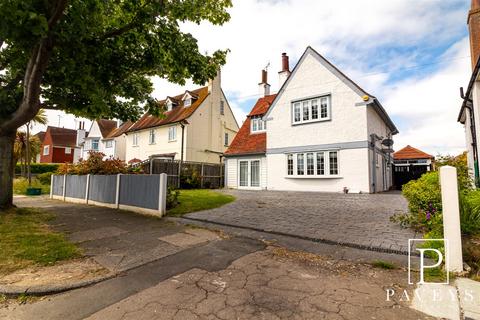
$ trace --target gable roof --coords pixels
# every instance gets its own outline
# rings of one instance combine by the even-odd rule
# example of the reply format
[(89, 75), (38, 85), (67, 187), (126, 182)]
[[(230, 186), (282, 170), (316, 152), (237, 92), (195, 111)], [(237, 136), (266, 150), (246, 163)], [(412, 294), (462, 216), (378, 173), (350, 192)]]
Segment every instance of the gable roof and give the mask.
[(268, 110), (276, 96), (276, 94), (272, 95), (266, 96), (258, 99), (251, 111), (248, 115), (246, 120), (236, 135), (225, 153), (226, 156), (256, 154), (266, 153), (266, 133), (264, 132), (252, 134), (250, 129), (251, 119), (254, 116), (263, 116)]
[(265, 116), (266, 119), (285, 90), (286, 87), (297, 72), (299, 67), (310, 53), (316, 60), (332, 73), (346, 85), (361, 97), (368, 96), (369, 99), (364, 103), (368, 106), (372, 106), (378, 114), (391, 130), (393, 135), (399, 132), (395, 125), (388, 115), (383, 107), (376, 97), (368, 93), (351, 79), (348, 77), (335, 66), (310, 46), (308, 46), (289, 76), (278, 92), (276, 97), (272, 104), (273, 107), (271, 107)]
[[(191, 91), (195, 95), (199, 96), (190, 106), (184, 107), (181, 98), (183, 97), (184, 93), (178, 95), (171, 98), (178, 102), (178, 106), (177, 106), (170, 111), (165, 112), (165, 117), (161, 118), (154, 116), (148, 113), (146, 113), (125, 132), (131, 132), (174, 123), (179, 122), (186, 119), (194, 113), (199, 107), (205, 99), (209, 94), (208, 90), (208, 86), (207, 86)], [(166, 100), (163, 100), (158, 103), (161, 105), (165, 104)]]
[(121, 136), (123, 134), (127, 132), (129, 128), (133, 125), (133, 122), (131, 121), (127, 121), (125, 122), (117, 128), (113, 130), (104, 138), (109, 139), (110, 139)]
[(117, 128), (117, 122), (114, 120), (100, 119), (96, 120), (96, 121), (99, 127), (101, 134), (103, 138), (107, 137), (109, 134)]
[(56, 127), (48, 126), (47, 129), (47, 133), (45, 134), (50, 134), (52, 142), (52, 145), (56, 146), (71, 147), (76, 147), (77, 132), (76, 130)]
[(433, 156), (413, 147), (409, 145), (407, 145), (407, 146), (396, 152), (393, 155), (394, 160), (399, 160), (418, 159), (434, 159), (434, 157)]

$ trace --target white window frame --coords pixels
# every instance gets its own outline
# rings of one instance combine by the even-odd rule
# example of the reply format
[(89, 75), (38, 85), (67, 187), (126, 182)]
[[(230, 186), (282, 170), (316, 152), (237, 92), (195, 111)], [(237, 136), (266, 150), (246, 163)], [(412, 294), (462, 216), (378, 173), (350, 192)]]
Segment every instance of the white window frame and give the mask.
[(65, 154), (71, 154), (72, 149), (69, 147), (65, 147)]
[(173, 103), (170, 101), (169, 100), (166, 104), (167, 108), (167, 111), (171, 111), (173, 108)]
[[(99, 151), (100, 147), (99, 149), (100, 145), (99, 147), (100, 141), (100, 139), (92, 139), (91, 142), (91, 150), (95, 151)], [(94, 142), (96, 142), (97, 147), (95, 150), (94, 146)]]
[(150, 129), (149, 132), (149, 144), (152, 145), (156, 143), (156, 134), (155, 129)]
[(105, 142), (105, 146), (106, 150), (108, 148), (112, 148), (113, 146), (113, 140), (106, 140)]
[[(291, 119), (292, 125), (326, 121), (331, 120), (331, 104), (332, 99), (330, 94), (328, 94), (306, 99), (291, 101)], [(327, 102), (326, 111), (326, 115), (322, 117), (322, 101), (326, 101)], [(316, 113), (317, 117), (316, 119), (312, 119), (313, 114), (312, 109), (312, 105), (316, 105), (317, 109)]]
[[(238, 162), (238, 188), (241, 189), (249, 189), (260, 190), (262, 185), (262, 160), (259, 158), (250, 158), (246, 159), (239, 159)], [(252, 163), (258, 161), (258, 186), (252, 186)], [(242, 186), (240, 182), (241, 182), (241, 162), (247, 162), (247, 184), (246, 186)]]
[(49, 155), (50, 151), (50, 147), (49, 145), (45, 145), (43, 148), (43, 155), (45, 156)]
[(184, 107), (188, 107), (192, 105), (192, 98), (188, 98), (184, 100)]
[(266, 121), (262, 120), (262, 116), (252, 116), (250, 121), (251, 129), (251, 133), (257, 133), (266, 132)]
[(225, 132), (224, 135), (224, 146), (227, 147), (229, 146), (229, 136), (228, 132)]
[[(341, 178), (340, 173), (340, 150), (336, 149), (326, 150), (311, 151), (288, 153), (285, 156), (285, 176), (288, 178)], [(332, 174), (331, 171), (330, 157), (330, 153), (336, 153), (337, 166), (336, 167), (337, 173)], [(319, 174), (320, 171), (319, 168), (318, 154), (323, 154), (323, 174)], [(313, 154), (313, 172), (308, 170), (308, 160), (309, 154)], [(303, 165), (299, 167), (303, 167), (303, 174), (299, 174), (299, 168), (298, 160), (302, 157), (298, 155), (303, 155)], [(291, 166), (289, 171), (289, 159), (293, 161), (293, 166)]]
[(137, 147), (138, 147), (139, 143), (138, 145), (138, 133), (134, 133), (132, 136), (132, 146)]
[(176, 141), (177, 137), (177, 127), (175, 126), (170, 126), (168, 129), (168, 140), (169, 142), (173, 142)]

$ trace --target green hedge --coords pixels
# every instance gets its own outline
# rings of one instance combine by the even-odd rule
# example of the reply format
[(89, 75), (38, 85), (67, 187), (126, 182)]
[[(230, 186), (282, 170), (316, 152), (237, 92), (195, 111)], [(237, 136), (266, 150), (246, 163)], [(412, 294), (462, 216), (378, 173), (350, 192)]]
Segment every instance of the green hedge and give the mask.
[[(31, 166), (31, 173), (34, 174), (39, 174), (49, 172), (56, 172), (60, 164), (37, 163), (32, 163)], [(20, 175), (21, 171), (21, 166), (18, 162), (15, 168), (15, 173)]]

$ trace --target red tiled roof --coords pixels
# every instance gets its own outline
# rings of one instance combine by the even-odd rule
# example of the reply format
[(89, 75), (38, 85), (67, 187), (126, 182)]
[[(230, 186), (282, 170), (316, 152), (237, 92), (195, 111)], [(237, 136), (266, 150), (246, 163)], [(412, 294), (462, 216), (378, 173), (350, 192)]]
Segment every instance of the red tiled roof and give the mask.
[[(127, 130), (127, 132), (140, 130), (169, 124), (178, 122), (184, 120), (194, 113), (205, 99), (208, 95), (208, 87), (206, 86), (192, 91), (190, 92), (199, 97), (189, 106), (187, 107), (183, 107), (183, 102), (181, 99), (185, 93), (172, 97), (170, 97), (179, 103), (179, 105), (173, 108), (171, 111), (165, 112), (165, 118), (160, 118), (156, 117), (147, 113), (145, 114)], [(160, 106), (161, 105), (165, 104), (166, 99), (159, 102)]]
[(255, 105), (245, 121), (229, 147), (225, 153), (226, 156), (232, 155), (251, 154), (266, 153), (266, 132), (252, 134), (250, 131), (250, 122), (252, 116), (260, 116), (265, 114), (275, 98), (276, 95), (270, 95), (258, 99)]
[(393, 154), (394, 160), (399, 160), (418, 159), (431, 159), (435, 158), (433, 156), (413, 147), (409, 145), (407, 145), (407, 146)]
[(76, 147), (77, 130), (56, 127), (48, 126), (47, 129), (47, 133), (49, 130), (52, 140), (52, 144), (55, 146)]
[(103, 138), (107, 137), (112, 131), (116, 129), (117, 125), (117, 122), (113, 120), (101, 119), (97, 120), (96, 120)]
[(118, 137), (127, 132), (129, 128), (133, 125), (133, 122), (131, 121), (126, 121), (119, 127), (110, 132), (105, 138), (111, 139), (112, 138)]

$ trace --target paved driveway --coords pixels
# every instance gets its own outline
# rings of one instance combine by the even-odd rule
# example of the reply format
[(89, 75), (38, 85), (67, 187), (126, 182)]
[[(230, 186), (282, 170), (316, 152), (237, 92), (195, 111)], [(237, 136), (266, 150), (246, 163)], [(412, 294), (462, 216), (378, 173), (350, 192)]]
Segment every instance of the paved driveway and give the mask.
[(415, 233), (409, 229), (403, 229), (388, 220), (393, 214), (407, 211), (407, 202), (400, 193), (368, 194), (347, 194), (296, 192), (264, 191), (230, 191), (224, 191), (237, 197), (237, 201), (220, 208), (188, 214), (186, 218), (280, 234), (293, 236), (322, 242), (340, 244), (352, 247), (377, 251), (399, 253), (405, 254), (408, 250), (408, 238), (415, 238)]

